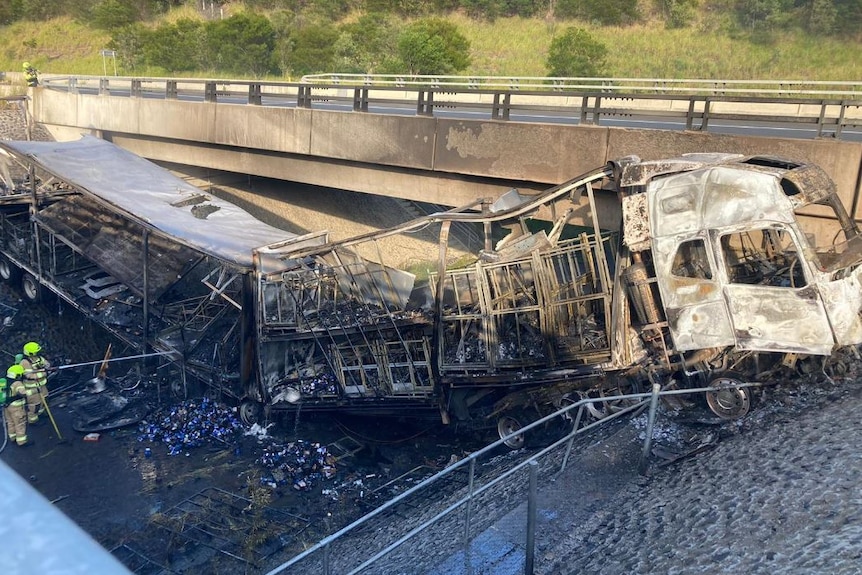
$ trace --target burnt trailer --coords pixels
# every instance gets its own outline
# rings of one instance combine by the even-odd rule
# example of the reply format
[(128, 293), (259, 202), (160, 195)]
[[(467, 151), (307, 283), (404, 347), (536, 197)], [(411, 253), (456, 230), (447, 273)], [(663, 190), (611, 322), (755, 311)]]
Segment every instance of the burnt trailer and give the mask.
[[(332, 242), (325, 231), (296, 236), (261, 223), (237, 208), (108, 143), (86, 137), (73, 143), (0, 142), (8, 157), (28, 170), (29, 191), (2, 205), (1, 250), (10, 276), (19, 270), (140, 350), (161, 350), (176, 369), (170, 381), (181, 392), (192, 379), (240, 401), (247, 421), (262, 409), (349, 411), (410, 417), (432, 416), (467, 428), (496, 427), (501, 436), (584, 395), (619, 395), (652, 380), (667, 388), (716, 386), (704, 399), (718, 417), (739, 418), (750, 410), (750, 390), (739, 384), (760, 380), (862, 343), (861, 240), (829, 177), (817, 166), (777, 158), (698, 153), (656, 162), (626, 157), (538, 194), (527, 196), (513, 189), (499, 198), (421, 217), (392, 228)], [(622, 217), (617, 230), (600, 229), (598, 196), (614, 198)], [(598, 418), (616, 407), (612, 401), (590, 411)]]

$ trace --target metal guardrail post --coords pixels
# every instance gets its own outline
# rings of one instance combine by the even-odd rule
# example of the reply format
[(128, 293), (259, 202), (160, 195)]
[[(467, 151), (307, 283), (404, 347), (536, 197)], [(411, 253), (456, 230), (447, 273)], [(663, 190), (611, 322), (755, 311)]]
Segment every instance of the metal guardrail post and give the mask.
[(839, 113), (839, 117), (838, 117), (834, 135), (836, 139), (840, 139), (841, 134), (845, 119), (845, 114), (847, 107), (843, 99), (840, 104)]
[(142, 81), (139, 79), (132, 79), (130, 87), (130, 97), (142, 97)]
[(470, 524), (472, 513), (472, 500), (474, 488), (475, 472), (475, 459), (471, 459), (469, 468), (468, 489), (467, 493), (468, 499), (465, 505), (464, 551), (465, 571), (465, 575), (472, 575), (472, 566), (470, 550)]
[(248, 103), (251, 105), (261, 105), (262, 101), (262, 88), (261, 84), (257, 83), (249, 83)]
[(418, 90), (417, 111), (417, 115), (433, 116), (433, 106), (434, 94), (433, 90)]
[(529, 493), (527, 511), (527, 529), (526, 542), (525, 565), (525, 575), (533, 575), (534, 571), (535, 549), (535, 537), (537, 510), (537, 482), (538, 462), (534, 459), (528, 463), (529, 475)]
[(653, 383), (652, 388), (652, 396), (650, 402), (650, 406), (645, 440), (639, 465), (639, 471), (641, 475), (645, 474), (652, 439), (659, 394), (661, 387), (659, 383)]
[(106, 78), (99, 78), (99, 94), (102, 95), (110, 94), (109, 84), (109, 80)]
[(311, 95), (311, 86), (299, 86), (297, 93), (297, 108), (311, 108), (311, 104), (312, 100)]
[(587, 124), (587, 117), (589, 101), (589, 95), (583, 95), (581, 99), (580, 113), (579, 122), (581, 124)]
[(369, 103), (369, 89), (363, 87), (354, 89), (353, 104), (353, 111), (367, 112)]
[(704, 101), (704, 107), (699, 130), (702, 131), (707, 131), (709, 122), (711, 103), (711, 98), (707, 97)]
[(174, 100), (178, 98), (178, 84), (176, 80), (167, 80), (165, 90), (165, 95), (166, 99), (170, 99)]
[(210, 81), (205, 82), (204, 99), (206, 102), (215, 103), (217, 102), (217, 87), (216, 82)]
[[(495, 93), (492, 108), (492, 119), (505, 120), (509, 120), (510, 112), (511, 94), (509, 93), (501, 94)], [(501, 105), (501, 95), (503, 101)]]

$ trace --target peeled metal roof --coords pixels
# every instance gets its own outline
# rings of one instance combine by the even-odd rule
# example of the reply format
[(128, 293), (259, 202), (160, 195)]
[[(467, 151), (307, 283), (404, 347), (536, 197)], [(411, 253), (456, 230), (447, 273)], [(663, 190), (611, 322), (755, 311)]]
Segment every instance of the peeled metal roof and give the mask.
[(153, 163), (111, 143), (92, 136), (83, 136), (80, 140), (67, 142), (0, 141), (0, 147), (18, 156), (25, 156), (32, 162), (81, 191), (92, 195), (175, 240), (207, 254), (244, 267), (252, 268), (252, 249), (296, 237), (296, 235), (261, 222), (240, 207), (202, 191)]

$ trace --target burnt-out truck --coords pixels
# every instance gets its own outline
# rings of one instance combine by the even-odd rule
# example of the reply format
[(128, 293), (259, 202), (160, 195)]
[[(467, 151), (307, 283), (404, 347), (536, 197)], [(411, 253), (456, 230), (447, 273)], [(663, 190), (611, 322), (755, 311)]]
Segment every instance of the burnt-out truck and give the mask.
[[(690, 154), (657, 162), (624, 157), (541, 193), (525, 194), (513, 189), (498, 198), (418, 217), (395, 227), (336, 241), (324, 230), (297, 236), (263, 223), (241, 209), (108, 142), (86, 136), (77, 142), (0, 142), (4, 194), (0, 200), (0, 277), (22, 281), (24, 296), (35, 300), (47, 289), (142, 353), (160, 353), (156, 372), (167, 373), (171, 388), (182, 395), (195, 384), (236, 401), (247, 422), (272, 410), (344, 411), (409, 418), (432, 417), (463, 428), (491, 428), (503, 435), (584, 395), (612, 396), (638, 390), (648, 380), (669, 388), (715, 386), (705, 402), (718, 417), (733, 418), (747, 414), (751, 401), (749, 388), (739, 386), (862, 343), (862, 242), (829, 177), (817, 166), (778, 158), (724, 154)], [(590, 409), (597, 418), (616, 406), (611, 402)], [(597, 212), (600, 205), (611, 206), (612, 214)], [(616, 217), (619, 226), (599, 225)]]

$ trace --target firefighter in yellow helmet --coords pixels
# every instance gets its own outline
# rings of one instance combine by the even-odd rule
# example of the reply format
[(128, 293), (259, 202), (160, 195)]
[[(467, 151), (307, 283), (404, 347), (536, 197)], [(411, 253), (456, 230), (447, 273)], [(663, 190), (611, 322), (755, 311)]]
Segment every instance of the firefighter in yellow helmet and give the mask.
[(28, 442), (27, 431), (27, 417), (26, 413), (27, 393), (23, 379), (24, 370), (20, 365), (16, 364), (9, 367), (5, 379), (0, 379), (5, 386), (5, 393), (0, 393), (0, 397), (3, 397), (4, 415), (9, 439), (14, 441), (20, 446), (32, 445), (32, 442)]
[(47, 383), (47, 370), (50, 366), (48, 360), (41, 355), (41, 346), (36, 342), (30, 341), (23, 346), (24, 358), (18, 363), (23, 369), (24, 382), (27, 392), (27, 421), (32, 424), (37, 423), (41, 414), (45, 410), (44, 401), (48, 394)]
[(23, 65), (24, 74), (24, 78), (26, 82), (28, 87), (33, 87), (38, 86), (38, 71), (28, 62), (24, 62)]

